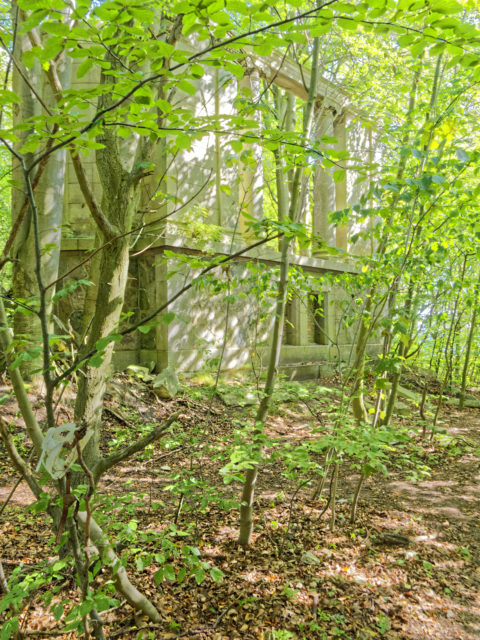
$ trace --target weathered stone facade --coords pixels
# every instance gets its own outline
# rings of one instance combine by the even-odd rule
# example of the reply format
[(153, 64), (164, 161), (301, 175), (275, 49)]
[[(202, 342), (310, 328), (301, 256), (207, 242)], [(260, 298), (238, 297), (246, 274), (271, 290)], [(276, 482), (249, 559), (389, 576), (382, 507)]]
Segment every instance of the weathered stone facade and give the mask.
[[(156, 159), (159, 173), (166, 173), (161, 189), (171, 197), (167, 200), (155, 196), (158, 185), (153, 178), (143, 186), (145, 207), (140, 218), (147, 225), (138, 236), (132, 235), (132, 257), (125, 309), (140, 318), (173, 297), (198, 271), (176, 261), (172, 254), (230, 254), (251, 243), (246, 224), (248, 217), (260, 219), (263, 215), (264, 168), (260, 148), (251, 146), (252, 157), (247, 164), (213, 131), (171, 158), (161, 148)], [(171, 365), (182, 371), (194, 371), (221, 363), (222, 369), (240, 369), (265, 360), (271, 323), (268, 319), (269, 303), (255, 294), (255, 275), (249, 265), (257, 265), (257, 271), (272, 271), (279, 263), (279, 254), (272, 245), (251, 250), (231, 264), (221, 275), (224, 287), (217, 295), (213, 290), (223, 288), (219, 282), (209, 287), (194, 287), (169, 305), (168, 310), (176, 315), (171, 322), (158, 324), (148, 333), (131, 334), (116, 347), (115, 362), (117, 367), (155, 362), (158, 369)], [(310, 300), (291, 299), (288, 307), (281, 365), (290, 376), (326, 374), (332, 371), (332, 362), (350, 359), (354, 332), (344, 327), (339, 301), (346, 296), (339, 288), (322, 289)], [(308, 195), (308, 215), (313, 234), (344, 253), (332, 258), (314, 244), (307, 254), (293, 255), (290, 261), (315, 278), (323, 273), (355, 273), (355, 262), (350, 255), (349, 235), (362, 229), (356, 227), (332, 226), (328, 213), (357, 203), (364, 186), (357, 184), (355, 171), (347, 170), (345, 179), (335, 183), (331, 170), (316, 166)], [(301, 72), (293, 62), (273, 58), (249, 60), (249, 72), (241, 82), (224, 72), (212, 69), (199, 80), (197, 94), (179, 96), (179, 105), (195, 110), (196, 115), (227, 115), (233, 113), (235, 99), (245, 86), (255, 95), (262, 77), (301, 98), (305, 98), (304, 80), (308, 85), (308, 69)], [(335, 136), (337, 147), (348, 152), (357, 161), (371, 162), (375, 152), (372, 131), (348, 103), (348, 96), (326, 81), (320, 80), (317, 104), (317, 136)], [(93, 226), (70, 163), (67, 172), (61, 252), (63, 273), (82, 260), (95, 243)], [(86, 171), (101, 196), (93, 158), (85, 158)], [(62, 312), (69, 317), (78, 312), (77, 300)], [(370, 251), (370, 246), (356, 243), (355, 253)], [(75, 278), (86, 277), (86, 270), (75, 271)], [(96, 83), (94, 72), (83, 84)], [(323, 314), (313, 317), (320, 304)], [(170, 213), (182, 203), (179, 213)]]

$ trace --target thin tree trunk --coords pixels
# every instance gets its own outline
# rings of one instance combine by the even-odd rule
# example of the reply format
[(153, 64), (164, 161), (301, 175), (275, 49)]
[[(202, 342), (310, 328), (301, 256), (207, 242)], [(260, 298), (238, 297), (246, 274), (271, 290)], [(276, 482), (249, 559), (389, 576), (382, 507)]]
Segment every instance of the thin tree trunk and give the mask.
[[(398, 390), (403, 372), (404, 367), (403, 360), (407, 350), (407, 344), (401, 339), (397, 351), (399, 360), (398, 369), (392, 376), (391, 387), (384, 419), (379, 424), (388, 425), (392, 417), (397, 397)], [(411, 312), (415, 286), (415, 282), (412, 276), (408, 286), (407, 298), (405, 304), (405, 315), (407, 322), (411, 323)]]
[(463, 410), (465, 400), (467, 377), (470, 360), (473, 338), (475, 333), (480, 289), (480, 272), (475, 286), (473, 298), (473, 307), (470, 322), (470, 326), (466, 344), (465, 356), (463, 365), (461, 387), (459, 401), (459, 408)]
[[(282, 242), (281, 265), (276, 304), (273, 334), (266, 380), (263, 395), (255, 417), (255, 432), (257, 436), (262, 429), (269, 410), (271, 399), (275, 384), (282, 342), (288, 280), (289, 260), (288, 256), (289, 248), (289, 241), (284, 238)], [(238, 541), (240, 545), (247, 546), (250, 542), (253, 526), (253, 503), (259, 467), (257, 463), (251, 468), (247, 470), (242, 492), (240, 514), (240, 529)]]
[(460, 281), (458, 285), (457, 295), (456, 295), (452, 312), (450, 325), (444, 350), (446, 371), (440, 390), (439, 398), (434, 417), (432, 427), (431, 438), (433, 438), (443, 400), (443, 396), (450, 374), (450, 364), (449, 353), (450, 343), (456, 322), (458, 306), (462, 290), (467, 262), (469, 257), (467, 253), (464, 258), (460, 276)]
[[(350, 372), (355, 376), (351, 397), (352, 411), (358, 424), (367, 422), (368, 414), (365, 407), (363, 394), (364, 384), (364, 367), (366, 346), (373, 329), (371, 318), (374, 300), (377, 293), (377, 284), (374, 283), (369, 290), (363, 311), (355, 347), (355, 359)], [(407, 147), (410, 133), (409, 128), (412, 123), (416, 102), (416, 95), (422, 67), (420, 64), (413, 76), (409, 97), (409, 101), (406, 119), (406, 129), (402, 139), (401, 148)], [(384, 256), (388, 246), (389, 234), (388, 228), (393, 218), (392, 212), (387, 223), (385, 232), (379, 246), (378, 253), (380, 257)], [(402, 179), (407, 163), (407, 153), (401, 155), (396, 177), (398, 182)], [(393, 213), (399, 201), (400, 195), (396, 195), (393, 200), (391, 208)]]
[[(35, 188), (35, 198), (38, 216), (38, 232), (40, 245), (49, 249), (42, 253), (41, 260), (42, 278), (45, 285), (56, 280), (58, 276), (66, 169), (66, 149), (60, 149), (47, 158), (45, 166), (36, 170), (42, 172)], [(21, 62), (21, 53), (32, 48), (28, 35), (22, 32), (21, 13), (13, 2), (14, 18), (18, 21), (14, 46), (15, 63), (13, 68), (12, 81), (13, 88), (22, 99), (21, 105), (15, 107), (13, 115), (13, 125), (23, 122), (29, 117), (40, 114), (47, 115), (56, 104), (57, 99), (45, 75), (38, 67), (38, 62), (32, 71), (27, 70)], [(39, 298), (39, 290), (34, 268), (35, 260), (35, 238), (31, 208), (29, 208), (20, 226), (19, 232), (14, 241), (11, 252), (13, 258), (12, 283), (14, 299)], [(33, 314), (16, 313), (14, 327), (16, 336), (21, 336), (31, 344), (42, 343), (42, 332), (38, 316)], [(25, 200), (25, 192), (23, 188), (14, 187), (12, 194), (12, 221), (15, 222), (22, 213)], [(65, 55), (58, 64), (58, 73), (64, 85), (69, 87), (71, 75), (71, 58)], [(55, 292), (53, 288), (45, 292), (45, 301), (47, 309), (49, 334), (54, 330), (51, 311), (53, 296)], [(30, 376), (32, 369), (42, 369), (41, 355), (37, 359), (21, 366), (23, 375)], [(15, 184), (23, 184), (22, 168), (14, 161), (13, 171)], [(20, 134), (21, 141), (13, 147), (18, 150), (29, 135), (28, 130)], [(35, 176), (30, 176), (33, 184)], [(25, 159), (28, 164), (29, 155)]]
[[(255, 419), (255, 436), (261, 432), (270, 407), (271, 398), (275, 385), (282, 343), (288, 283), (289, 263), (289, 252), (291, 239), (283, 237), (281, 241), (280, 275), (276, 299), (273, 332), (267, 375), (264, 391)], [(278, 211), (278, 221), (284, 220), (288, 215), (292, 221), (297, 221), (301, 204), (300, 187), (303, 170), (302, 166), (295, 169), (289, 198), (288, 180), (280, 152), (275, 152)], [(240, 526), (238, 542), (243, 546), (247, 546), (250, 542), (253, 529), (253, 504), (259, 468), (257, 463), (246, 472), (242, 493), (240, 515)], [(303, 135), (305, 140), (309, 139), (313, 118), (313, 109), (316, 97), (317, 89), (319, 50), (319, 38), (314, 38), (311, 78), (307, 102), (304, 108), (303, 121)]]
[(340, 463), (336, 462), (334, 463), (333, 480), (331, 494), (331, 507), (330, 530), (333, 531), (336, 523), (336, 499), (338, 483), (339, 464)]

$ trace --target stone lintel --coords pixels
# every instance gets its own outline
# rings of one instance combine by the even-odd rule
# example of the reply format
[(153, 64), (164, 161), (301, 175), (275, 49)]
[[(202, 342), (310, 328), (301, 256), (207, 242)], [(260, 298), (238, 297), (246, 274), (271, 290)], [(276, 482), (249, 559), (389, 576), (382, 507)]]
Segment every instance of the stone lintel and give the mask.
[(89, 237), (62, 237), (61, 242), (61, 252), (83, 252), (95, 249), (94, 245), (95, 239), (93, 235)]
[[(307, 89), (310, 82), (310, 70), (305, 66), (300, 70), (298, 63), (290, 58), (274, 54), (270, 56), (251, 56), (253, 63), (260, 73), (269, 81), (303, 99), (306, 99), (308, 95)], [(349, 94), (333, 84), (323, 77), (319, 77), (317, 81), (318, 87), (317, 99), (321, 99), (325, 106), (334, 108), (339, 113), (344, 110), (351, 110), (349, 103), (350, 98)]]
[[(359, 273), (359, 269), (355, 265), (353, 261), (347, 260), (338, 260), (304, 256), (298, 255), (292, 255), (290, 259), (290, 264), (299, 266), (308, 271), (316, 273), (324, 273), (328, 272), (339, 273), (349, 273), (354, 274)], [(271, 247), (260, 246), (247, 251), (234, 259), (238, 262), (246, 262), (254, 260), (264, 263), (268, 265), (276, 266), (280, 264), (280, 253)], [(200, 248), (199, 243), (186, 243), (185, 241), (174, 236), (167, 236), (164, 240), (164, 244), (156, 249), (174, 251), (180, 253), (188, 253), (194, 255), (199, 255), (206, 254), (205, 248)], [(240, 250), (242, 245), (236, 242), (232, 248), (229, 242), (217, 242), (209, 244), (209, 253), (227, 256)]]
[[(181, 254), (200, 255), (223, 255), (227, 256), (238, 251), (242, 248), (243, 243), (236, 242), (231, 247), (231, 240), (227, 238), (224, 242), (209, 242), (207, 247), (204, 240), (188, 240), (168, 235), (154, 244), (146, 247), (143, 253), (152, 252), (161, 252), (168, 250)], [(314, 273), (343, 273), (358, 274), (359, 270), (351, 258), (341, 260), (295, 255), (291, 255), (290, 264), (300, 266), (306, 271)], [(253, 260), (272, 266), (280, 265), (280, 253), (271, 247), (260, 246), (247, 251), (233, 260), (237, 262), (247, 262)], [(94, 249), (93, 238), (80, 237), (82, 238), (62, 238), (61, 251), (83, 252)], [(133, 252), (142, 250), (137, 246)]]

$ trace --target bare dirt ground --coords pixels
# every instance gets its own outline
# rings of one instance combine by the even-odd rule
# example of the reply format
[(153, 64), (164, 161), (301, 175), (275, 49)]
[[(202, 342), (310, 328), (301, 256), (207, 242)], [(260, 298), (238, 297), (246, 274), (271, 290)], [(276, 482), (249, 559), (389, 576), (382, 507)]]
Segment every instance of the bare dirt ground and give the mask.
[[(327, 512), (322, 516), (324, 504), (310, 501), (310, 492), (282, 476), (276, 462), (267, 462), (260, 475), (255, 512), (255, 531), (252, 546), (245, 551), (236, 544), (238, 509), (210, 504), (202, 509), (198, 495), (190, 505), (187, 499), (176, 524), (189, 532), (182, 541), (199, 548), (202, 558), (226, 574), (218, 583), (208, 577), (198, 586), (193, 575), (180, 584), (167, 576), (158, 586), (152, 578), (158, 567), (155, 561), (145, 567), (130, 557), (127, 564), (135, 583), (151, 598), (163, 616), (158, 626), (134, 617), (131, 608), (125, 603), (104, 615), (106, 638), (139, 638), (139, 628), (151, 631), (153, 638), (178, 638), (284, 640), (291, 638), (345, 639), (470, 640), (480, 637), (480, 411), (447, 409), (443, 421), (456, 439), (450, 448), (435, 443), (424, 446), (425, 463), (431, 467), (430, 476), (418, 482), (408, 481), (405, 471), (393, 470), (388, 477), (372, 476), (364, 488), (355, 525), (349, 524), (349, 507), (356, 475), (345, 464), (340, 473), (336, 528), (330, 532)], [(161, 441), (157, 444), (150, 459), (131, 459), (104, 479), (98, 495), (100, 500), (128, 498), (113, 513), (120, 523), (135, 520), (139, 529), (150, 534), (142, 546), (155, 553), (155, 536), (162, 540), (178, 509), (178, 498), (165, 490), (172, 476), (188, 467), (188, 437), (203, 434), (210, 447), (193, 462), (203, 487), (222, 486), (213, 454), (225, 438), (231, 438), (232, 424), (239, 411), (215, 401), (209, 413), (206, 403), (184, 398), (164, 403), (153, 403), (150, 397), (138, 411), (145, 419), (160, 421), (174, 410), (181, 410), (180, 422), (186, 438), (167, 454)], [(23, 512), (34, 498), (22, 482), (0, 518), (1, 558), (7, 577), (20, 562), (27, 568), (54, 554), (50, 530), (44, 517)], [(22, 615), (22, 630), (26, 637), (75, 638), (75, 634), (61, 632), (66, 620), (56, 620), (43, 604), (44, 587), (33, 593)], [(308, 415), (299, 408), (288, 404), (269, 421), (270, 433), (297, 441), (303, 437)], [(105, 412), (107, 431), (105, 446), (128, 428), (128, 420), (112, 402), (111, 407), (118, 415)], [(16, 479), (5, 464), (0, 465), (0, 502), (6, 499)], [(54, 598), (79, 599), (72, 580), (67, 578)], [(224, 488), (225, 499), (238, 498), (238, 484)], [(16, 407), (3, 406), (3, 415), (13, 420)], [(169, 561), (177, 571), (182, 559), (173, 557)], [(97, 579), (100, 585), (109, 575), (101, 574)]]

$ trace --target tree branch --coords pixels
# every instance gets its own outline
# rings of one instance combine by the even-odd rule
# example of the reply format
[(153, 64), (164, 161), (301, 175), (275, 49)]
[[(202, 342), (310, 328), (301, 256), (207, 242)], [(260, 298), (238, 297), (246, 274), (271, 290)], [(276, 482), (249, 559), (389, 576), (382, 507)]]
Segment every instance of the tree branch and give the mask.
[(100, 460), (95, 464), (92, 473), (96, 483), (103, 473), (120, 462), (145, 449), (147, 445), (157, 440), (179, 416), (180, 412), (178, 411), (173, 414), (162, 424), (153, 429), (151, 432), (131, 445)]
[[(90, 521), (90, 538), (97, 548), (102, 559), (109, 568), (112, 574), (112, 578), (119, 593), (121, 593), (127, 601), (134, 609), (143, 613), (153, 622), (160, 622), (161, 616), (155, 607), (148, 598), (138, 591), (135, 586), (131, 583), (124, 567), (115, 553), (110, 542), (104, 536), (102, 530), (93, 518)], [(79, 511), (77, 515), (77, 521), (82, 528), (86, 528), (87, 514), (83, 511)]]
[(71, 148), (70, 153), (77, 180), (87, 205), (94, 220), (106, 241), (115, 239), (115, 230), (108, 220), (105, 216), (101, 207), (97, 201), (89, 183), (82, 163), (78, 154)]
[(38, 499), (42, 492), (42, 489), (35, 478), (33, 472), (28, 464), (20, 455), (14, 442), (7, 422), (0, 415), (0, 436), (2, 439), (10, 459), (16, 468), (26, 481), (36, 498)]
[(25, 385), (22, 376), (18, 367), (12, 369), (10, 360), (11, 354), (11, 345), (12, 341), (9, 327), (8, 326), (3, 300), (0, 296), (0, 348), (4, 353), (7, 360), (7, 364), (11, 382), (19, 408), (26, 426), (27, 432), (32, 441), (37, 454), (41, 452), (44, 437), (33, 412), (31, 404), (25, 389)]

